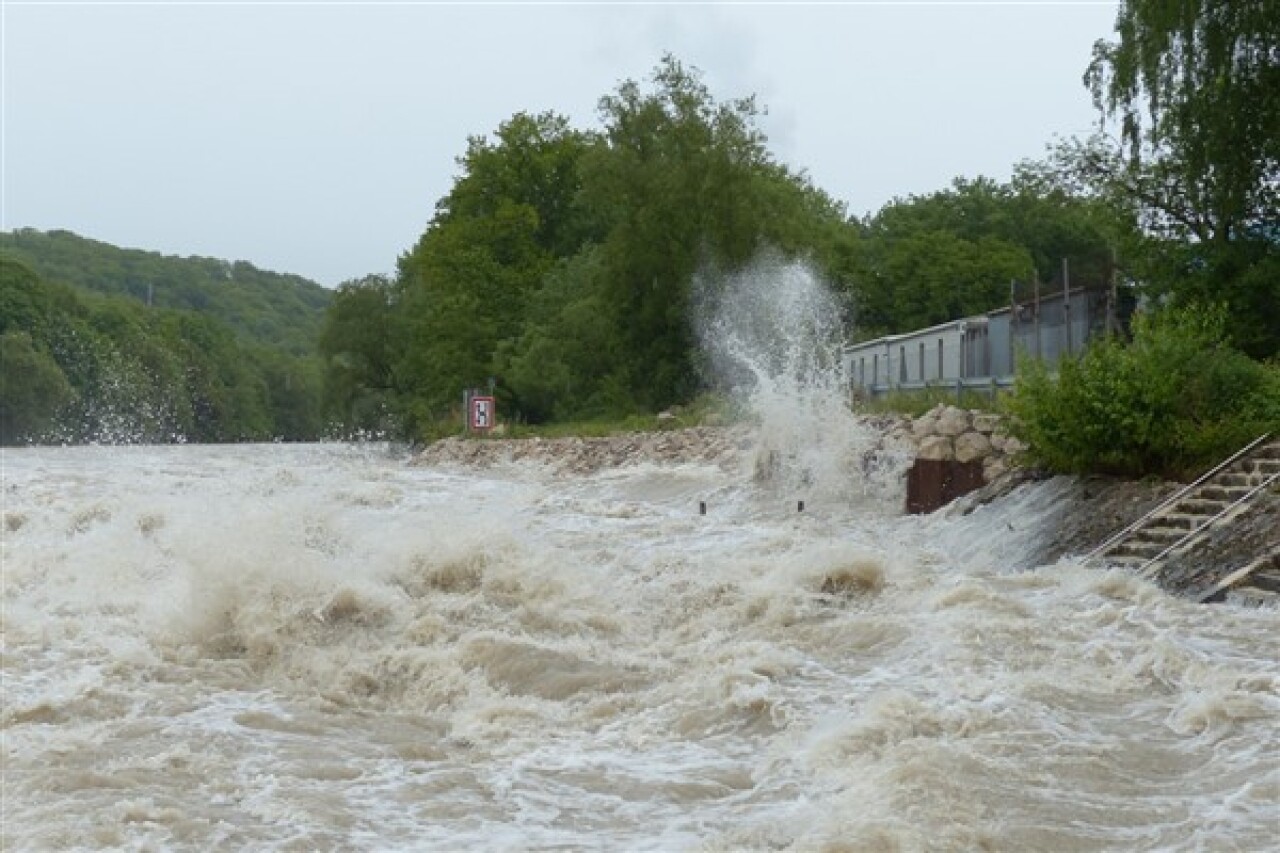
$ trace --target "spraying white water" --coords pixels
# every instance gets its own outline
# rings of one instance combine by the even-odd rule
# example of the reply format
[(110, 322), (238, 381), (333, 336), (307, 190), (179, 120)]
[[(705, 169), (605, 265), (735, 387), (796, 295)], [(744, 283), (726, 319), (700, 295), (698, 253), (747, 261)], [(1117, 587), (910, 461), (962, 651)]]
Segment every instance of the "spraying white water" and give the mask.
[[(3, 811), (0, 844), (6, 850), (178, 849), (529, 850), (1264, 850), (1275, 842), (1280, 708), (1280, 613), (1188, 604), (1126, 575), (1089, 572), (1069, 563), (1023, 572), (1018, 562), (1036, 522), (1059, 509), (1047, 485), (959, 520), (869, 513), (865, 501), (816, 500), (804, 514), (746, 467), (652, 458), (577, 476), (532, 461), (487, 468), (414, 466), (369, 446), (257, 446), (22, 449), (3, 453)], [(775, 411), (800, 418), (772, 439), (814, 488), (834, 462), (805, 462), (806, 441), (840, 449), (839, 439), (807, 425), (834, 414), (759, 366), (762, 431)], [(744, 365), (789, 364), (783, 352), (773, 360), (741, 355)], [(860, 460), (831, 488), (859, 480)], [(886, 506), (901, 506), (900, 491), (878, 495)], [(716, 496), (704, 517), (694, 507), (708, 493)], [(800, 367), (811, 389), (828, 381)]]
[(759, 482), (790, 493), (847, 501), (890, 490), (909, 461), (905, 448), (883, 448), (883, 437), (857, 423), (846, 406), (848, 384), (841, 372), (840, 348), (845, 338), (839, 302), (810, 265), (767, 252), (743, 271), (723, 277), (705, 276), (701, 282), (703, 312), (698, 326), (703, 348), (721, 384), (732, 388), (758, 422), (760, 443), (754, 469)]

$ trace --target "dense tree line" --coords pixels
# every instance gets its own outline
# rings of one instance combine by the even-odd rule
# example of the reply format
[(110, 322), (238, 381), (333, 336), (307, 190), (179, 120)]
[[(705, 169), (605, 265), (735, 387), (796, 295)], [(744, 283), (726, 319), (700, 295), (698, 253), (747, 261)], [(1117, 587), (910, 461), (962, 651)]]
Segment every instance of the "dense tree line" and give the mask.
[(1043, 181), (1035, 164), (1023, 164), (1006, 185), (986, 178), (956, 179), (947, 190), (891, 202), (860, 224), (856, 252), (848, 279), (857, 307), (857, 333), (862, 337), (910, 330), (989, 310), (1009, 302), (1011, 283), (1020, 301), (1029, 298), (1038, 281), (1048, 289), (1061, 286), (1064, 259), (1068, 261), (1070, 282), (1095, 288), (1109, 283), (1112, 274), (1113, 248), (1124, 225), (1096, 200), (1073, 197), (1061, 188)]
[(532, 422), (656, 410), (687, 399), (709, 386), (690, 322), (698, 301), (716, 298), (717, 282), (766, 251), (807, 260), (838, 289), (853, 333), (868, 336), (934, 323), (1004, 304), (1012, 281), (1052, 280), (1066, 255), (1100, 281), (1110, 258), (1108, 231), (1096, 205), (1029, 176), (1009, 184), (961, 180), (942, 192), (897, 201), (862, 221), (769, 153), (754, 98), (717, 102), (694, 71), (668, 56), (655, 69), (648, 88), (629, 80), (599, 101), (600, 131), (577, 130), (562, 116), (517, 114), (488, 137), (473, 137), (459, 163), (461, 173), (417, 244), (400, 258), (396, 276), (352, 281), (339, 288), (321, 337), (332, 403), (351, 426), (378, 427), (392, 418), (414, 433), (457, 407), (462, 389), (495, 383), (506, 410)]
[(294, 356), (280, 349), (245, 341), (210, 313), (151, 307), (129, 297), (104, 295), (46, 281), (17, 259), (0, 257), (0, 443), (43, 442), (102, 442), (106, 443), (315, 439), (323, 431), (321, 364), (315, 356)]

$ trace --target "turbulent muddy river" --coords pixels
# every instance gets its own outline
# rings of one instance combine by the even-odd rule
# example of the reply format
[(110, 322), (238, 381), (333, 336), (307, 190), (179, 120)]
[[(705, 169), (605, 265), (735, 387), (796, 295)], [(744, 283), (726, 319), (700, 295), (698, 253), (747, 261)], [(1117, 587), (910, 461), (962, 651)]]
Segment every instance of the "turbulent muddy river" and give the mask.
[(377, 446), (269, 446), (21, 449), (4, 451), (3, 606), (3, 847), (8, 850), (126, 849), (385, 850), (1266, 850), (1279, 836), (1280, 613), (1183, 602), (1128, 576), (1060, 565), (1021, 569), (1038, 520), (1055, 510), (1051, 483), (1028, 487), (965, 518), (903, 517), (896, 473), (837, 470), (847, 488), (833, 492), (811, 478), (789, 486), (757, 484), (747, 454), (719, 464), (644, 460), (583, 475), (559, 474), (535, 462), (481, 469), (415, 466)]
[(101, 447), (5, 450), (3, 457), (3, 809), (0, 844), (5, 850), (599, 850), (604, 851), (1269, 850), (1280, 835), (1280, 612), (1187, 603), (1131, 577), (1072, 565), (1028, 566), (1040, 523), (1062, 509), (1053, 481), (1027, 487), (968, 516), (902, 516), (904, 455), (849, 417), (838, 368), (840, 308), (805, 266), (767, 259), (741, 275), (702, 286), (698, 326), (709, 367), (737, 390), (756, 427), (698, 439), (701, 447), (642, 440), (587, 459), (542, 451), (476, 462), (444, 454), (411, 461), (374, 445)]

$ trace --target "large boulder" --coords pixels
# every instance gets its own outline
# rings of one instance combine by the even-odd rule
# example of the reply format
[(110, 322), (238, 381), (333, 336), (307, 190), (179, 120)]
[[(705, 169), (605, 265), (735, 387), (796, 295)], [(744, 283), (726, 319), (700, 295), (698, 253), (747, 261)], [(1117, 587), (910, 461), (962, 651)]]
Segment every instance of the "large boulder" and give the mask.
[(1026, 444), (1017, 438), (1011, 437), (1007, 437), (1004, 443), (1003, 452), (1009, 456), (1015, 456), (1024, 452), (1028, 449)]
[(934, 435), (924, 439), (921, 443), (917, 458), (932, 461), (951, 461), (955, 459), (955, 449), (952, 439), (946, 436)]
[(980, 460), (990, 455), (993, 447), (987, 437), (980, 432), (973, 431), (961, 434), (954, 439), (954, 452), (956, 461), (965, 462)]
[(994, 433), (1001, 425), (1001, 416), (991, 413), (974, 413), (972, 421), (973, 429), (983, 434), (990, 435)]
[(994, 481), (1009, 470), (1008, 462), (1002, 457), (998, 456), (990, 456), (983, 460), (983, 472), (985, 480), (989, 483)]
[(935, 435), (940, 407), (937, 407), (921, 415), (914, 420), (911, 427), (912, 432), (916, 439), (923, 439), (931, 435)]
[(971, 426), (971, 417), (969, 412), (952, 406), (947, 406), (938, 417), (935, 434), (954, 437), (970, 430)]

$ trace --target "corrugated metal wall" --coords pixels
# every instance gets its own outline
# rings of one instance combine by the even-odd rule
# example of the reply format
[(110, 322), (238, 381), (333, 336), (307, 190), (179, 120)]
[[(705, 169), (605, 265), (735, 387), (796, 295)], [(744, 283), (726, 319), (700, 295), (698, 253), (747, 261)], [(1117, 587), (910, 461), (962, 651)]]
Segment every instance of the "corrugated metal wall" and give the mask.
[(1107, 299), (1105, 291), (1078, 289), (1065, 294), (1060, 291), (1040, 298), (1037, 303), (1022, 304), (900, 335), (889, 336), (845, 347), (843, 362), (846, 378), (852, 388), (871, 394), (936, 386), (983, 388), (1012, 384), (1018, 356), (1024, 354), (1052, 365), (1067, 353), (1080, 353), (1088, 339), (1103, 332), (1107, 324)]

